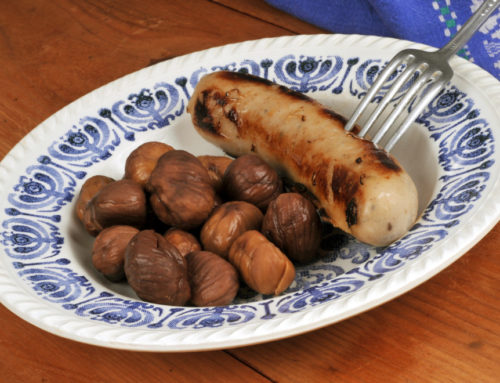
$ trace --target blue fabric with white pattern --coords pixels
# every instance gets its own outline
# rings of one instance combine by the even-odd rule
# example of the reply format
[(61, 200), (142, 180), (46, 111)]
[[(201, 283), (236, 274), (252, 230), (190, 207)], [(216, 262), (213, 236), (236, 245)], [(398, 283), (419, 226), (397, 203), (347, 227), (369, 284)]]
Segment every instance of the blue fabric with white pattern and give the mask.
[[(418, 42), (441, 48), (457, 31), (481, 4), (483, 0), (312, 0), (267, 0), (271, 5), (306, 21), (335, 33), (356, 34), (387, 36)], [(461, 50), (458, 54), (473, 62), (500, 79), (500, 10), (496, 10), (489, 19)]]

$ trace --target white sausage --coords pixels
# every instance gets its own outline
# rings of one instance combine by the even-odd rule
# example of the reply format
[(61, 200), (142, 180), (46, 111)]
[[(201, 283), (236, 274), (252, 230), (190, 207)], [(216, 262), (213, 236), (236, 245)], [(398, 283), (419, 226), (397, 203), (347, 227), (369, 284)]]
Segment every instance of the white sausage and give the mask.
[(412, 180), (395, 158), (369, 141), (358, 137), (344, 130), (345, 119), (309, 97), (255, 76), (235, 72), (221, 71), (206, 75), (200, 80), (191, 98), (187, 109), (199, 134), (233, 156), (255, 153), (290, 179), (305, 186), (312, 195), (317, 207), (328, 217), (333, 225), (352, 235), (363, 242), (377, 246), (385, 246), (403, 236), (416, 220), (418, 205), (417, 190)]

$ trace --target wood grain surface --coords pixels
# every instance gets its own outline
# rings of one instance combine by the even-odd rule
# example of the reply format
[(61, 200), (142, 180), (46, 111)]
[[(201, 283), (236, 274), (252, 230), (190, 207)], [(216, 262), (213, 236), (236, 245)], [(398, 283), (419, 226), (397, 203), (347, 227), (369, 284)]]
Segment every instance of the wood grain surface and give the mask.
[[(122, 351), (83, 344), (47, 333), (17, 317), (0, 305), (0, 382), (301, 382), (500, 382), (500, 224), (492, 231), (465, 255), (438, 275), (397, 299), (350, 319), (309, 333), (278, 341), (235, 349), (194, 353), (162, 353)], [(0, 12), (0, 158), (4, 157), (19, 140), (49, 116), (81, 96), (124, 75), (160, 61), (206, 48), (253, 39), (286, 35), (320, 33), (324, 31), (272, 8), (262, 0), (115, 1), (111, 0), (1, 0)]]

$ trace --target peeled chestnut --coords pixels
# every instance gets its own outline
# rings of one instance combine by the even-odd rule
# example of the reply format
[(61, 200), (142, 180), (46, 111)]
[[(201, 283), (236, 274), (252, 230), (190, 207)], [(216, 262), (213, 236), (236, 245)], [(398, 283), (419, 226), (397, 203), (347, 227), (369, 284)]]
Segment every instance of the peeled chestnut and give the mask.
[(238, 292), (239, 286), (239, 279), (237, 271), (230, 263), (214, 253), (207, 251), (195, 251), (187, 255), (188, 272), (191, 289), (191, 302), (197, 306), (219, 306), (226, 305), (232, 302)]
[(82, 186), (75, 206), (75, 210), (77, 215), (79, 219), (83, 222), (84, 211), (86, 206), (91, 199), (99, 192), (102, 187), (110, 183), (115, 181), (114, 179), (106, 176), (100, 175), (96, 175), (87, 179)]
[(146, 196), (141, 186), (133, 180), (123, 179), (108, 184), (102, 187), (99, 191), (86, 206), (83, 219), (85, 227), (90, 234), (95, 235), (105, 228), (116, 225), (127, 225), (140, 228), (144, 225), (146, 218), (147, 211), (146, 206)]
[(164, 143), (155, 141), (151, 141), (143, 144), (138, 147), (130, 153), (126, 160), (124, 178), (131, 179), (140, 184), (141, 186), (145, 187), (153, 170), (155, 167), (159, 158), (168, 151), (173, 150), (173, 147)]
[(197, 157), (202, 163), (208, 171), (212, 185), (216, 192), (221, 190), (222, 186), (222, 182), (223, 176), (227, 168), (233, 159), (228, 157), (222, 156), (205, 155), (201, 155)]
[(263, 217), (262, 213), (256, 206), (244, 201), (230, 201), (223, 204), (216, 208), (203, 226), (200, 235), (200, 239), (204, 249), (215, 253), (225, 258), (227, 258), (231, 245), (240, 235), (249, 230), (256, 230), (260, 229)]
[(192, 234), (183, 230), (175, 228), (171, 228), (165, 232), (164, 237), (168, 242), (175, 246), (182, 256), (185, 256), (190, 253), (194, 251), (201, 251), (201, 246), (197, 238)]
[(283, 193), (270, 203), (264, 217), (262, 225), (262, 233), (282, 250), (290, 259), (303, 263), (309, 262), (315, 258), (321, 242), (321, 224), (319, 216), (313, 204), (299, 193)]
[(262, 294), (277, 295), (287, 289), (293, 281), (295, 277), (295, 269), (292, 263), (281, 250), (272, 243), (261, 233), (254, 230), (250, 230), (238, 237), (231, 247), (229, 253), (229, 260), (236, 268), (247, 285), (254, 290)]
[(214, 207), (215, 195), (208, 172), (198, 158), (183, 150), (171, 150), (162, 155), (152, 173), (147, 186), (151, 193), (150, 202), (153, 209), (160, 220), (169, 225), (187, 230), (197, 227), (206, 220)]
[(245, 201), (253, 204), (263, 210), (267, 208), (268, 204), (282, 192), (283, 188), (281, 179), (275, 170), (257, 155), (251, 154), (247, 154), (235, 159), (227, 168), (223, 178), (223, 191), (227, 199)]
[(125, 249), (130, 241), (139, 231), (138, 229), (130, 226), (122, 225), (117, 225), (102, 230), (97, 236), (93, 244), (92, 257), (92, 262), (95, 268), (100, 272), (108, 279), (113, 282), (121, 281), (125, 278), (124, 265)]
[(136, 234), (131, 240), (126, 248), (124, 268), (128, 282), (132, 288), (141, 299), (155, 303), (173, 305), (183, 305), (190, 299), (191, 293), (188, 277), (187, 264), (185, 259), (174, 246), (167, 241), (163, 236), (151, 230), (143, 230)]

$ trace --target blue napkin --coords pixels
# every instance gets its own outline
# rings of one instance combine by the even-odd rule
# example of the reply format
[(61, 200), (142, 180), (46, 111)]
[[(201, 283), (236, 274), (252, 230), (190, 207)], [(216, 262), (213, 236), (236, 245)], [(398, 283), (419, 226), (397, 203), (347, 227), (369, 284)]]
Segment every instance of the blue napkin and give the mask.
[[(449, 40), (481, 4), (483, 0), (324, 0), (265, 0), (271, 5), (315, 25), (335, 33), (387, 36), (428, 44), (437, 48), (444, 46)], [(489, 19), (481, 28), (457, 54), (482, 67), (500, 80), (500, 9), (495, 11)]]

